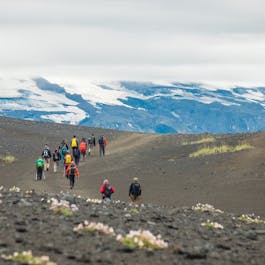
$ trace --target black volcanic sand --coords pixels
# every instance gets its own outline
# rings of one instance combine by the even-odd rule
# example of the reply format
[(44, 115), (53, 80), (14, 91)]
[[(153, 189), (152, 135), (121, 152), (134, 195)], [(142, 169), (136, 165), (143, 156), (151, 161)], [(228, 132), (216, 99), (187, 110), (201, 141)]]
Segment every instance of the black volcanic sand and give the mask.
[[(2, 203), (0, 207), (0, 254), (12, 254), (16, 251), (32, 250), (34, 256), (48, 255), (50, 259), (60, 265), (85, 264), (190, 264), (222, 264), (226, 265), (233, 264), (258, 264), (263, 265), (265, 261), (265, 224), (245, 224), (238, 220), (238, 216), (226, 213), (222, 214), (195, 211), (188, 207), (181, 208), (161, 207), (150, 204), (137, 206), (139, 213), (132, 214), (131, 210), (137, 207), (124, 202), (105, 204), (86, 203), (85, 199), (74, 197), (68, 194), (52, 195), (44, 194), (38, 195), (34, 193), (29, 196), (22, 192), (14, 192), (2, 191)], [(130, 230), (147, 229), (155, 235), (159, 234), (169, 245), (167, 249), (153, 251), (149, 250), (132, 249), (123, 245), (111, 236), (104, 235), (98, 232), (73, 232), (73, 227), (85, 220), (99, 222), (113, 227), (116, 233), (126, 235)], [(57, 215), (51, 210), (48, 201), (52, 196), (61, 199), (76, 203), (79, 209), (73, 216), (68, 217)], [(224, 225), (224, 230), (204, 227), (200, 224), (208, 219)], [(0, 264), (19, 264), (12, 261), (7, 261), (0, 259)]]
[[(265, 197), (265, 132), (246, 134), (213, 135), (216, 139), (216, 143), (204, 144), (195, 144), (183, 145), (182, 143), (192, 141), (211, 136), (207, 134), (199, 135), (184, 135), (180, 134), (170, 135), (143, 134), (76, 126), (20, 120), (0, 117), (0, 155), (10, 154), (16, 157), (17, 161), (9, 165), (0, 161), (0, 184), (9, 187), (16, 185), (23, 189), (34, 189), (39, 192), (50, 192), (57, 193), (61, 191), (69, 192), (69, 185), (67, 181), (62, 175), (62, 168), (58, 173), (46, 172), (46, 181), (34, 182), (35, 172), (35, 162), (47, 142), (52, 150), (64, 139), (69, 143), (74, 133), (78, 138), (87, 137), (90, 132), (98, 136), (103, 133), (107, 136), (109, 143), (106, 156), (100, 159), (97, 147), (94, 151), (93, 156), (80, 163), (81, 178), (77, 180), (75, 188), (71, 193), (94, 198), (100, 198), (99, 187), (104, 179), (108, 178), (117, 190), (113, 197), (117, 200), (128, 201), (128, 187), (133, 177), (139, 177), (143, 190), (142, 202), (179, 207), (186, 206), (190, 207), (198, 202), (211, 204), (218, 208), (239, 214), (246, 213), (253, 213), (265, 217), (264, 205)], [(225, 144), (236, 145), (245, 142), (255, 146), (251, 150), (194, 158), (189, 158), (189, 154), (205, 146)]]

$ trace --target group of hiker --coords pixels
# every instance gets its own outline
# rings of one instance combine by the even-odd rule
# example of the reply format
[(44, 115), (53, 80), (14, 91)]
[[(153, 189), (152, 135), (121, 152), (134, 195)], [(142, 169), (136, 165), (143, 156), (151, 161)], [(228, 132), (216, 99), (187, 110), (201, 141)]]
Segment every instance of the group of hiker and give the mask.
[[(71, 141), (71, 151), (69, 147), (64, 139), (59, 146), (51, 153), (50, 149), (46, 143), (40, 157), (36, 161), (36, 180), (40, 180), (45, 179), (45, 171), (49, 171), (51, 157), (53, 161), (53, 171), (56, 172), (60, 166), (60, 164), (63, 169), (63, 174), (69, 181), (70, 185), (70, 189), (74, 189), (75, 178), (80, 176), (78, 167), (81, 157), (83, 161), (88, 156), (95, 154), (96, 139), (93, 133), (87, 138), (82, 138), (79, 144), (78, 138), (74, 135)], [(137, 178), (134, 178), (129, 188), (129, 196), (132, 201), (137, 201), (141, 194), (141, 187), (139, 183)], [(105, 179), (99, 191), (102, 195), (102, 199), (106, 201), (111, 200), (111, 195), (115, 192), (115, 188), (110, 185), (109, 181)], [(100, 135), (97, 142), (99, 146), (99, 157), (105, 156), (105, 151), (107, 144), (107, 139), (105, 135)]]

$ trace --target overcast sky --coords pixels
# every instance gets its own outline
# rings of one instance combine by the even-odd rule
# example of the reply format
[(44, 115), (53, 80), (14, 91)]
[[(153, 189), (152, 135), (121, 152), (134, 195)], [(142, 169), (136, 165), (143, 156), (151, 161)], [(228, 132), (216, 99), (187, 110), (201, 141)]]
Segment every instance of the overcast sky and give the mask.
[(216, 84), (222, 86), (227, 85), (265, 86), (265, 9), (263, 0), (154, 0), (46, 0), (0, 0), (0, 77), (11, 76), (40, 76), (56, 80), (80, 80), (90, 80), (101, 81), (114, 80), (198, 82)]

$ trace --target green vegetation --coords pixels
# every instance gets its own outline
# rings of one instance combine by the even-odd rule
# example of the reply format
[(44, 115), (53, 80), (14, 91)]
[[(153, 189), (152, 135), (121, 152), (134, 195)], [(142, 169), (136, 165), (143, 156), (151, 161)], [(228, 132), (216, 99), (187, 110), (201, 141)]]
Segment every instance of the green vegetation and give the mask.
[(58, 265), (55, 263), (50, 261), (49, 257), (48, 256), (44, 256), (38, 257), (33, 256), (31, 251), (24, 251), (20, 253), (16, 252), (12, 255), (7, 256), (5, 255), (1, 255), (1, 258), (6, 260), (10, 260), (24, 264), (39, 265)]
[(235, 152), (239, 151), (253, 148), (254, 147), (248, 144), (239, 144), (241, 145), (233, 146), (226, 145), (218, 146), (208, 147), (200, 149), (199, 150), (195, 152), (190, 154), (189, 157), (196, 157), (209, 155), (216, 154), (231, 152)]
[(250, 215), (246, 214), (245, 216), (244, 214), (242, 215), (238, 218), (239, 220), (248, 224), (253, 224), (251, 223), (260, 224), (265, 224), (265, 221), (259, 218), (261, 217), (257, 216), (253, 215), (255, 214)]
[(217, 140), (213, 137), (205, 137), (207, 138), (203, 138), (199, 140), (195, 141), (187, 142), (183, 142), (182, 145), (191, 145), (196, 144), (209, 143), (214, 142)]
[(5, 163), (9, 164), (13, 163), (16, 159), (14, 156), (8, 155), (6, 156), (0, 156), (0, 161), (4, 162)]
[(208, 222), (201, 223), (201, 225), (209, 228), (214, 228), (223, 229), (224, 228), (223, 225), (220, 224), (216, 222), (212, 222), (209, 220), (206, 221)]
[(54, 208), (53, 209), (53, 210), (56, 214), (65, 216), (68, 217), (66, 216), (71, 216), (73, 215), (73, 211), (71, 209), (64, 207), (59, 206)]
[(148, 250), (154, 250), (159, 249), (161, 248), (156, 245), (151, 243), (149, 240), (145, 239), (139, 239), (135, 237), (133, 238), (124, 237), (121, 241), (121, 243), (125, 246), (129, 247), (130, 248), (138, 248)]
[(139, 212), (136, 208), (132, 208), (130, 211), (131, 214), (139, 214)]
[(124, 245), (130, 248), (138, 248), (142, 249), (149, 250), (163, 249), (168, 247), (168, 243), (162, 240), (160, 235), (156, 236), (153, 235), (150, 231), (146, 230), (142, 231), (142, 230), (135, 231), (131, 230), (127, 235), (123, 237), (124, 236), (119, 235), (115, 238)]

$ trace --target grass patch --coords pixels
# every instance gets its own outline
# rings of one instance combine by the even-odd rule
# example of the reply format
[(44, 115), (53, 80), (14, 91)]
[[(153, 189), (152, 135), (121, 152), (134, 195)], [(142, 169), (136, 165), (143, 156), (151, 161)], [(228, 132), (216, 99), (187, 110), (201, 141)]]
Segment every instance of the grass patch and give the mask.
[(4, 162), (5, 163), (9, 164), (13, 163), (16, 159), (14, 156), (8, 155), (6, 156), (0, 156), (0, 161)]
[(217, 140), (213, 137), (205, 137), (207, 138), (203, 138), (201, 139), (196, 141), (184, 142), (183, 141), (182, 145), (191, 145), (196, 144), (209, 143), (214, 142)]
[(231, 152), (236, 152), (238, 151), (250, 149), (255, 147), (248, 144), (239, 144), (241, 145), (233, 146), (226, 145), (218, 146), (208, 147), (200, 149), (197, 151), (190, 154), (189, 157), (196, 157), (209, 155), (216, 154)]

